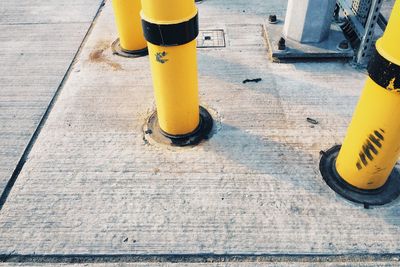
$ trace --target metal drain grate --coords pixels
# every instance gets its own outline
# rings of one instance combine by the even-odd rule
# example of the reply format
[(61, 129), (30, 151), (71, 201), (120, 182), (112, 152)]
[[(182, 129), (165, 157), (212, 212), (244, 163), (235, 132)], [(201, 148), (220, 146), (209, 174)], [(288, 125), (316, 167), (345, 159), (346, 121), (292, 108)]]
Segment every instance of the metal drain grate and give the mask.
[(218, 30), (200, 30), (197, 40), (197, 47), (200, 48), (206, 48), (225, 47), (225, 45), (226, 47), (224, 30), (216, 29)]

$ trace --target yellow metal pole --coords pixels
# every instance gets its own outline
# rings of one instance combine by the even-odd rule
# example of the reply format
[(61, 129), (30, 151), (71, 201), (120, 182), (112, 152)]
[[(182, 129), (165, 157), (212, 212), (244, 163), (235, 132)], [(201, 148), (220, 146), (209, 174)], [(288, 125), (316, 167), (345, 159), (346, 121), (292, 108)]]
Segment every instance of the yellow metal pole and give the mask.
[[(174, 38), (179, 38), (179, 36), (167, 36), (172, 42), (167, 44), (165, 40), (156, 41), (152, 39), (152, 32), (148, 32), (148, 43), (155, 96), (160, 127), (165, 132), (171, 135), (181, 135), (188, 134), (196, 130), (199, 124), (199, 111), (198, 88), (196, 46), (196, 40), (189, 37), (186, 44), (174, 45), (175, 41)], [(171, 25), (171, 30), (174, 25), (184, 23), (197, 16), (197, 10), (193, 1), (187, 0), (173, 0), (169, 1), (161, 0), (142, 0), (143, 7), (142, 18), (147, 24), (158, 25)]]
[(376, 193), (387, 185), (389, 178), (394, 175), (398, 179), (397, 172), (394, 167), (400, 155), (400, 120), (397, 116), (400, 112), (400, 1), (396, 1), (393, 11), (383, 37), (378, 40), (376, 44), (377, 51), (373, 57), (368, 68), (369, 76), (354, 114), (346, 136), (338, 154), (335, 165), (336, 173), (344, 182), (353, 187), (354, 191), (360, 190), (366, 192)]
[(119, 36), (120, 47), (123, 52), (130, 53), (134, 53), (136, 52), (141, 53), (147, 48), (147, 43), (144, 37), (142, 28), (141, 23), (140, 13), (141, 7), (141, 0), (112, 0), (112, 3), (114, 11), (116, 24)]
[(170, 137), (179, 137), (195, 135), (204, 120), (201, 119), (203, 109), (199, 108), (198, 83), (196, 46), (196, 38), (198, 34), (198, 11), (193, 0), (142, 0), (142, 23), (145, 37), (148, 41), (148, 45), (157, 110), (158, 124), (164, 134)]

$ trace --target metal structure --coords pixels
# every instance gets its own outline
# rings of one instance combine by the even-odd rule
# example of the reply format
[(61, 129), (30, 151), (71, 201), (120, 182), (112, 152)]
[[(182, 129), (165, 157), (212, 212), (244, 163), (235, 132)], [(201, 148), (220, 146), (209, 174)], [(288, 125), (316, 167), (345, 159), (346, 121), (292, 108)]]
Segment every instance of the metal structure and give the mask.
[(335, 4), (336, 0), (289, 0), (288, 3), (286, 16), (283, 30), (283, 34), (285, 37), (301, 43), (320, 43), (328, 38), (330, 31), (330, 27), (332, 20), (332, 15), (334, 12)]
[[(269, 21), (264, 25), (265, 36), (269, 46), (269, 51), (272, 58), (275, 61), (300, 58), (304, 59), (311, 58), (354, 58), (355, 64), (365, 67), (368, 63), (375, 45), (376, 40), (379, 36), (381, 32), (376, 32), (377, 27), (381, 28), (383, 32), (388, 24), (385, 18), (380, 12), (384, 0), (336, 0), (336, 7), (332, 18), (330, 18), (331, 9), (329, 3), (324, 1), (302, 0), (300, 1), (289, 1), (287, 13), (285, 19), (277, 18), (276, 14), (271, 14)], [(333, 19), (327, 39), (323, 38), (327, 33), (317, 27), (329, 24), (331, 19)], [(315, 11), (322, 7), (329, 12), (323, 11)], [(345, 43), (346, 39), (350, 42), (351, 46)]]
[(367, 65), (375, 44), (376, 39), (375, 32), (376, 26), (378, 26), (383, 30), (385, 30), (387, 22), (382, 14), (380, 13), (383, 2), (383, 0), (354, 0), (350, 3), (345, 0), (337, 0), (337, 3), (346, 19), (342, 27), (348, 38), (352, 41), (352, 45), (356, 48), (355, 58), (355, 62), (359, 65), (363, 66)]
[(224, 47), (226, 46), (225, 35), (224, 30), (220, 29), (217, 29), (213, 30), (201, 30), (199, 31), (199, 35), (197, 39), (197, 48), (219, 48)]
[(335, 0), (289, 0), (286, 16), (285, 18), (278, 18), (276, 14), (271, 14), (268, 21), (264, 26), (265, 36), (269, 46), (269, 52), (273, 61), (297, 59), (324, 58), (353, 58), (354, 53), (346, 39), (340, 26), (333, 20), (333, 16), (335, 7)]

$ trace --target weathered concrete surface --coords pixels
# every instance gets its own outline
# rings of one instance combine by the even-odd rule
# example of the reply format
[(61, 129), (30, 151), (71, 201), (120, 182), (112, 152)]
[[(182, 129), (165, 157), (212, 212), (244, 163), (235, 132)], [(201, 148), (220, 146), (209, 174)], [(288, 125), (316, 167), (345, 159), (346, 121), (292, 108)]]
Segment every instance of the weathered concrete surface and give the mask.
[(237, 263), (233, 262), (209, 263), (149, 263), (151, 262), (139, 263), (124, 262), (118, 263), (89, 263), (75, 264), (53, 263), (14, 263), (0, 264), (0, 266), (55, 266), (72, 267), (87, 266), (102, 267), (106, 266), (115, 267), (122, 267), (126, 266), (133, 267), (157, 267), (161, 266), (168, 267), (273, 267), (316, 267), (320, 266), (333, 267), (385, 267), (394, 266), (397, 262), (386, 262), (382, 261), (366, 262), (341, 262), (337, 261), (331, 262), (303, 262), (283, 261), (278, 262), (241, 262)]
[[(388, 253), (400, 254), (400, 207), (398, 202), (386, 207), (367, 210), (347, 202), (333, 193), (323, 182), (318, 170), (319, 151), (341, 142), (367, 75), (342, 62), (275, 64), (269, 62), (262, 34), (262, 24), (269, 13), (284, 13), (286, 1), (255, 1), (251, 6), (245, 1), (210, 0), (199, 4), (202, 29), (223, 28), (226, 32), (227, 48), (198, 50), (201, 101), (213, 114), (216, 120), (214, 137), (194, 148), (166, 148), (143, 139), (142, 126), (154, 107), (148, 57), (131, 60), (113, 56), (109, 46), (115, 38), (111, 8), (108, 2), (81, 53), (0, 215), (0, 254), (35, 255), (92, 255), (209, 254), (328, 255), (376, 255)], [(263, 78), (259, 84), (241, 82), (248, 78)], [(320, 124), (313, 126), (307, 123), (307, 116), (317, 120)]]
[[(101, 1), (97, 0), (71, 0), (67, 1), (49, 0), (45, 1), (25, 0), (18, 1), (8, 0), (2, 0), (0, 8), (0, 24), (5, 25), (15, 24), (19, 25), (26, 24), (61, 24), (82, 23), (86, 24), (91, 22), (98, 8)], [(67, 28), (65, 24), (64, 31)]]
[(3, 191), (49, 104), (61, 82), (87, 31), (100, 4), (101, 0), (69, 1), (61, 3), (55, 0), (51, 1), (40, 1), (24, 0), (20, 1), (2, 0), (0, 6), (0, 142), (0, 196)]

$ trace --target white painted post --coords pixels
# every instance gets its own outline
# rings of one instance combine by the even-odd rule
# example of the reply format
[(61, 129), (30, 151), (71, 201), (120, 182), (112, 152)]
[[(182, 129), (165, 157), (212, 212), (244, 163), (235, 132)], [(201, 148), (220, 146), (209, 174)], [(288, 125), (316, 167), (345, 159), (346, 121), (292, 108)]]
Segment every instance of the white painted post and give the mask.
[(284, 36), (301, 43), (318, 43), (324, 40), (328, 37), (335, 7), (336, 0), (289, 0), (287, 10), (283, 32)]

